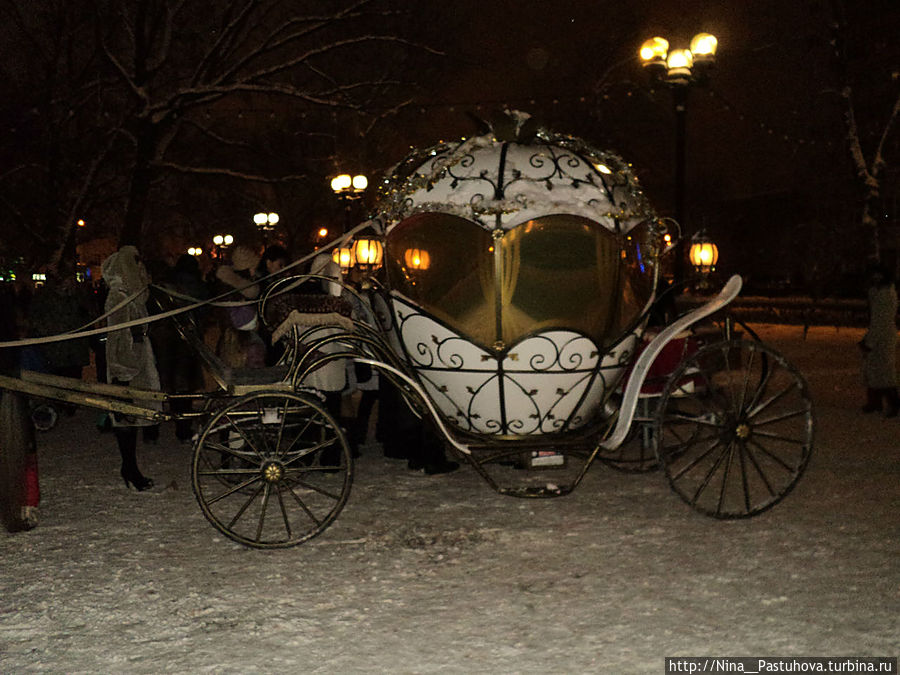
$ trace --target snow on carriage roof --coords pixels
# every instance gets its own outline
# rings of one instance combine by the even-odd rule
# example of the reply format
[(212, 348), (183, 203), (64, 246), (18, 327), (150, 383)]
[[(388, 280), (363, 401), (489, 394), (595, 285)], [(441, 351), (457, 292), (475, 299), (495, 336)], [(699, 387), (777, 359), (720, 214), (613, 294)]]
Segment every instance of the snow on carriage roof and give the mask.
[(499, 138), (496, 132), (454, 142), (442, 142), (424, 150), (415, 150), (391, 170), (380, 189), (379, 209), (386, 231), (412, 214), (427, 212), (449, 213), (476, 222), (486, 229), (510, 229), (523, 222), (546, 215), (571, 214), (585, 217), (613, 231), (627, 231), (640, 222), (657, 218), (629, 165), (615, 153), (595, 149), (579, 138), (551, 133), (528, 124), (530, 118), (522, 113), (508, 113), (516, 131), (511, 137)]

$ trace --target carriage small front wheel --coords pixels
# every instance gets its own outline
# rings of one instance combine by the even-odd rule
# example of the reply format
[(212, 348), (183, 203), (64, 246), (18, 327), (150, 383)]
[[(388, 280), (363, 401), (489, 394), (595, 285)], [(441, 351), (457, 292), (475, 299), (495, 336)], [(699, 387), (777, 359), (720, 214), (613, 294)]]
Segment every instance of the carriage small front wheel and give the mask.
[(281, 391), (260, 391), (237, 399), (215, 414), (200, 433), (195, 446), (192, 467), (192, 482), (194, 493), (205, 516), (219, 531), (239, 543), (256, 548), (283, 548), (297, 545), (321, 533), (335, 520), (348, 499), (353, 477), (353, 462), (343, 430), (319, 400), (312, 395)]
[(781, 354), (756, 341), (728, 340), (707, 345), (683, 361), (672, 375), (663, 392), (655, 422), (658, 453), (671, 487), (685, 501), (699, 511), (716, 518), (737, 518), (753, 516), (773, 506), (791, 491), (805, 470), (811, 453), (814, 428), (813, 407), (806, 380)]

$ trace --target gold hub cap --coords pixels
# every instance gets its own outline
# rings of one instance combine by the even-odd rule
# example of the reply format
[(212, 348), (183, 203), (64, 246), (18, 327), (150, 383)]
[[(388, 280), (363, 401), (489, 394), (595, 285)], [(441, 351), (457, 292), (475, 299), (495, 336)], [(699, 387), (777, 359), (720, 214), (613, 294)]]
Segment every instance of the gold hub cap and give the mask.
[(265, 480), (269, 482), (277, 482), (281, 480), (284, 474), (283, 469), (279, 464), (271, 463), (265, 466), (262, 473)]
[(743, 440), (747, 439), (750, 435), (750, 426), (745, 423), (741, 423), (736, 426), (735, 433), (738, 438)]

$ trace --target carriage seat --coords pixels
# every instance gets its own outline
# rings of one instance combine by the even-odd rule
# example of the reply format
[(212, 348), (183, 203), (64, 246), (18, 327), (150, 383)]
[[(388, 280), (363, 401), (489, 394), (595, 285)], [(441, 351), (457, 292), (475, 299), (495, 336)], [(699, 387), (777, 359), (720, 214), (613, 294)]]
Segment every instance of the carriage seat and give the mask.
[(289, 379), (290, 369), (289, 365), (280, 365), (258, 368), (234, 368), (229, 366), (211, 349), (199, 338), (196, 342), (190, 341), (205, 364), (207, 369), (222, 389), (232, 396), (240, 396), (261, 389), (283, 388), (287, 389), (291, 387)]
[[(660, 396), (668, 380), (684, 359), (696, 353), (701, 344), (700, 340), (688, 330), (677, 335), (665, 345), (647, 371), (639, 396), (643, 398)], [(634, 358), (636, 360), (657, 334), (649, 331), (642, 336), (642, 340), (638, 346)], [(693, 387), (697, 373), (689, 372), (680, 384), (686, 392)], [(626, 389), (631, 373), (630, 367), (622, 382), (622, 390)]]

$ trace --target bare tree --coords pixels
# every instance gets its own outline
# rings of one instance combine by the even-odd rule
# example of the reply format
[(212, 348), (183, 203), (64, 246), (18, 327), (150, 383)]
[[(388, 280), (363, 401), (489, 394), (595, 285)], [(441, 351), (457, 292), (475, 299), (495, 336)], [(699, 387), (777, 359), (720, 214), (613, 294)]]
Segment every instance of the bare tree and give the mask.
[[(0, 169), (0, 207), (6, 219), (14, 219), (41, 199), (54, 204), (54, 213), (44, 216), (44, 226), (31, 228), (36, 239), (55, 248), (50, 260), (58, 262), (72, 245), (76, 218), (90, 208), (119, 227), (119, 243), (139, 243), (149, 213), (161, 220), (160, 207), (180, 191), (171, 182), (220, 180), (219, 186), (270, 185), (305, 181), (312, 166), (333, 151), (333, 145), (315, 141), (332, 132), (330, 112), (348, 111), (364, 118), (368, 127), (394, 107), (403, 103), (404, 85), (393, 71), (408, 49), (424, 51), (403, 37), (404, 18), (388, 0), (344, 0), (337, 2), (262, 0), (74, 0), (32, 0), (28, 3), (3, 0), (0, 18), (16, 24), (16, 45), (26, 56), (8, 74), (23, 95), (30, 87), (44, 95), (55, 112), (52, 123), (46, 116), (36, 133), (42, 140), (52, 138), (63, 162), (53, 163), (35, 147), (22, 150), (21, 163)], [(26, 176), (28, 164), (56, 185), (53, 190), (18, 192), (12, 176)], [(33, 73), (42, 69), (48, 73), (43, 83), (33, 83)], [(311, 151), (301, 154), (290, 150), (305, 145)], [(24, 99), (9, 108), (20, 113)]]
[(872, 256), (880, 262), (882, 255), (881, 231), (885, 209), (882, 201), (889, 162), (896, 159), (896, 143), (891, 144), (892, 134), (900, 116), (900, 64), (895, 44), (896, 32), (900, 27), (900, 12), (890, 3), (846, 3), (841, 0), (832, 0), (832, 45), (840, 81), (839, 93), (844, 104), (844, 116), (850, 157), (863, 190), (861, 219), (862, 225), (872, 229)]
[(83, 2), (64, 2), (26, 4), (6, 2), (0, 8), (0, 41), (4, 54), (0, 71), (6, 95), (0, 104), (4, 130), (0, 142), (4, 161), (0, 174), (0, 199), (6, 256), (12, 252), (74, 249), (74, 224), (78, 214), (91, 207), (91, 187), (98, 182), (97, 173), (111, 144), (109, 139), (93, 133), (91, 108), (96, 54), (91, 48), (93, 28), (85, 19)]

